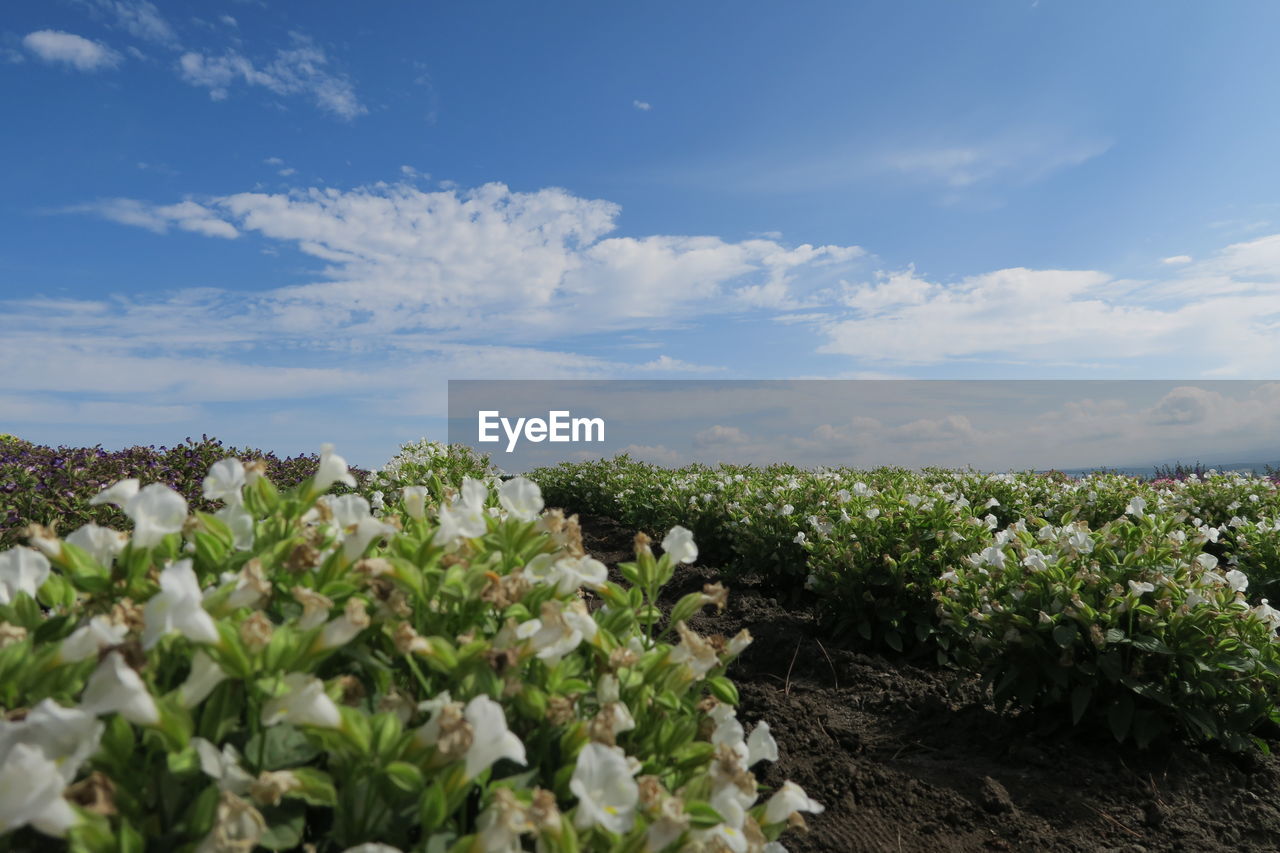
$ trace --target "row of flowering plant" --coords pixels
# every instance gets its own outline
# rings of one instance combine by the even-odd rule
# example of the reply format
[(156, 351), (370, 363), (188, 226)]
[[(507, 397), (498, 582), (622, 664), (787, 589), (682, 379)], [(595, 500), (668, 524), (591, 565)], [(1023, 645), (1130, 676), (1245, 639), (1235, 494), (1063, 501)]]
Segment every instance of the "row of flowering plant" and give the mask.
[(1280, 722), (1280, 645), (1275, 637), (1280, 618), (1269, 602), (1280, 598), (1280, 494), (1275, 479), (1212, 471), (1148, 482), (1105, 471), (1078, 479), (1055, 473), (992, 474), (941, 469), (802, 470), (791, 467), (692, 466), (671, 471), (623, 459), (542, 469), (531, 474), (566, 504), (583, 494), (592, 510), (616, 514), (629, 524), (652, 529), (680, 506), (694, 512), (705, 537), (733, 543), (719, 554), (729, 572), (772, 568), (780, 588), (805, 584), (834, 629), (898, 651), (933, 651), (939, 662), (986, 674), (998, 700), (1036, 709), (1047, 719), (1099, 723), (1119, 737), (1145, 744), (1169, 730), (1239, 748), (1255, 743), (1266, 722)]
[(681, 599), (664, 619), (655, 600), (679, 563), (698, 558), (690, 532), (673, 527), (656, 557), (643, 535), (619, 585), (584, 551), (576, 519), (545, 508), (537, 485), (519, 477), (495, 487), (467, 478), (429, 510), (426, 484), (407, 486), (377, 514), (361, 494), (331, 495), (334, 485), (356, 486), (344, 460), (326, 447), (314, 474), (290, 490), (278, 490), (260, 464), (229, 457), (211, 466), (200, 496), (220, 506), (215, 512), (191, 511), (187, 500), (167, 485), (128, 479), (112, 484), (92, 500), (117, 507), (132, 523), (128, 533), (88, 523), (63, 536), (36, 524), (28, 530), (29, 543), (0, 554), (0, 850), (54, 849), (59, 842), (76, 851), (291, 849), (305, 843), (321, 850), (507, 851), (684, 850), (779, 851), (779, 835), (822, 807), (793, 784), (762, 791), (750, 768), (778, 756), (767, 722), (747, 728), (736, 716), (737, 691), (725, 670), (751, 639), (700, 636), (685, 623), (705, 606), (723, 607), (727, 591), (717, 583)]

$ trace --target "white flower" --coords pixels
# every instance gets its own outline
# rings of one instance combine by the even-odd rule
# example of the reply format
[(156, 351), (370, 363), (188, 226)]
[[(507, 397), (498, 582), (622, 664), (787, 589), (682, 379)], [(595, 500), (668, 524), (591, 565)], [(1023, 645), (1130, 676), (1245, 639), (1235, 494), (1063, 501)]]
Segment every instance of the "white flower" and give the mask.
[(425, 516), (425, 503), (428, 490), (425, 486), (409, 486), (402, 489), (402, 499), (409, 516), (415, 520), (422, 520)]
[(252, 775), (241, 766), (241, 756), (233, 745), (227, 743), (220, 752), (215, 744), (201, 737), (193, 737), (190, 742), (196, 748), (200, 761), (201, 768), (204, 773), (217, 781), (219, 789), (243, 797), (249, 790), (254, 780)]
[(1125, 513), (1140, 518), (1143, 516), (1146, 505), (1146, 501), (1140, 496), (1136, 496), (1131, 499), (1126, 508)]
[(802, 531), (798, 531), (792, 541), (793, 543), (803, 545), (806, 541), (806, 534)]
[(228, 791), (221, 791), (216, 813), (214, 827), (197, 848), (194, 853), (238, 853), (255, 849), (267, 828), (265, 820), (259, 811), (245, 800)]
[(48, 579), (51, 568), (49, 561), (43, 554), (31, 548), (17, 547), (0, 553), (0, 605), (8, 605), (18, 593), (25, 593), (34, 599), (39, 588)]
[(349, 472), (347, 462), (343, 457), (336, 455), (332, 444), (323, 444), (321, 456), (311, 489), (313, 495), (324, 494), (336, 483), (341, 482), (350, 487), (355, 487), (356, 483), (354, 478)]
[(570, 783), (570, 790), (579, 800), (575, 817), (575, 826), (580, 830), (599, 825), (611, 833), (622, 835), (629, 831), (633, 825), (639, 794), (638, 786), (632, 777), (631, 767), (621, 749), (593, 742), (586, 745), (579, 754)]
[(566, 655), (573, 651), (584, 639), (593, 640), (599, 628), (586, 609), (585, 604), (579, 599), (566, 606), (562, 602), (552, 599), (541, 604), (540, 617), (520, 624), (515, 635), (521, 640), (527, 640), (537, 656), (553, 667)]
[(106, 616), (98, 615), (77, 629), (61, 643), (58, 658), (62, 663), (72, 663), (82, 661), (96, 656), (101, 649), (121, 644), (128, 632), (127, 626), (113, 624)]
[(391, 535), (396, 532), (396, 528), (371, 516), (367, 516), (356, 523), (354, 530), (348, 532), (343, 541), (343, 555), (350, 562), (362, 557), (371, 542), (382, 537)]
[(291, 673), (283, 677), (286, 693), (268, 701), (263, 707), (261, 719), (262, 726), (270, 726), (281, 722), (325, 728), (339, 728), (342, 722), (339, 709), (324, 691), (324, 682), (306, 673)]
[(526, 749), (518, 737), (509, 731), (502, 706), (487, 696), (481, 695), (474, 698), (467, 704), (464, 715), (474, 733), (474, 739), (465, 756), (467, 780), (473, 779), (500, 759), (507, 758), (522, 765), (526, 764)]
[(783, 505), (780, 511), (782, 516), (790, 516), (794, 511), (794, 506), (788, 503)]
[(823, 805), (808, 797), (802, 788), (793, 782), (787, 781), (767, 802), (764, 819), (764, 824), (776, 824), (787, 820), (791, 814), (798, 812), (807, 812), (820, 815), (825, 809)]
[(161, 591), (149, 600), (144, 609), (143, 646), (148, 650), (155, 646), (162, 637), (177, 630), (194, 643), (218, 643), (220, 639), (215, 622), (203, 608), (201, 591), (190, 559), (185, 559), (172, 564), (160, 573), (159, 579)]
[(1034, 571), (1045, 571), (1048, 566), (1046, 555), (1042, 553), (1039, 549), (1031, 548), (1021, 562), (1025, 566)]
[(379, 511), (385, 508), (385, 494), (380, 490), (376, 490), (370, 494), (370, 498), (369, 498), (371, 509), (375, 511)]
[(1001, 548), (996, 546), (992, 546), (983, 550), (980, 555), (983, 563), (990, 566), (1001, 569), (1003, 568), (1006, 560), (1005, 554)]
[(101, 491), (88, 501), (90, 505), (98, 505), (106, 503), (112, 504), (122, 509), (139, 491), (139, 479), (131, 478), (119, 482)]
[(317, 650), (333, 649), (346, 644), (372, 623), (366, 612), (366, 605), (362, 598), (352, 597), (346, 602), (343, 615), (328, 622), (315, 642)]
[(127, 665), (119, 652), (111, 652), (102, 661), (90, 677), (81, 697), (81, 706), (84, 711), (94, 714), (118, 713), (128, 721), (140, 725), (155, 725), (159, 720), (159, 710), (140, 676)]
[(128, 500), (123, 509), (125, 513), (134, 523), (132, 542), (137, 547), (144, 548), (156, 545), (167, 535), (180, 532), (187, 518), (188, 508), (187, 502), (183, 496), (165, 484), (154, 483), (144, 487)]
[(483, 853), (521, 853), (523, 849), (520, 840), (520, 835), (535, 830), (527, 809), (508, 788), (499, 787), (493, 790), (493, 797), (489, 805), (477, 818), (477, 840)]
[(1148, 582), (1137, 582), (1129, 579), (1128, 584), (1129, 588), (1134, 595), (1140, 596), (1148, 592), (1153, 592), (1155, 588), (1153, 584)]
[(239, 506), (243, 500), (242, 490), (246, 482), (244, 465), (239, 459), (227, 458), (212, 465), (202, 484), (202, 494), (205, 499), (222, 501), (229, 506)]
[(439, 545), (446, 545), (460, 538), (470, 539), (482, 536), (487, 530), (485, 507), (488, 492), (484, 484), (467, 477), (463, 484), (461, 497), (449, 505), (441, 505), (438, 510), (439, 528), (433, 541)]
[(1067, 538), (1067, 546), (1078, 554), (1087, 554), (1092, 552), (1094, 544), (1088, 532), (1080, 529), (1076, 529)]
[(762, 760), (774, 762), (778, 760), (779, 755), (777, 743), (771, 734), (768, 722), (760, 721), (752, 731), (747, 740), (748, 753), (746, 765), (750, 767)]
[(1236, 592), (1243, 592), (1247, 587), (1249, 582), (1247, 575), (1236, 568), (1226, 573), (1225, 578), (1231, 589)]
[(18, 742), (0, 764), (0, 836), (29, 824), (44, 834), (63, 838), (79, 819), (69, 802), (62, 797), (65, 781), (56, 764), (44, 755), (37, 746)]
[(599, 589), (607, 580), (607, 567), (601, 562), (587, 555), (577, 557), (562, 557), (554, 562), (550, 575), (555, 578), (556, 590), (561, 595), (567, 595), (575, 592), (584, 585), (592, 589)]
[(1280, 610), (1270, 607), (1267, 599), (1264, 598), (1259, 605), (1252, 610), (1255, 616), (1267, 624), (1269, 628), (1273, 631), (1280, 627)]
[(105, 726), (94, 715), (79, 708), (64, 707), (50, 699), (44, 699), (35, 705), (21, 721), (0, 720), (0, 765), (4, 764), (12, 750), (18, 743), (38, 748), (46, 758), (54, 763), (66, 784), (70, 784), (75, 778), (80, 768), (98, 749)]
[(229, 504), (214, 512), (214, 517), (226, 524), (233, 534), (233, 546), (236, 550), (245, 551), (252, 549), (255, 537), (256, 520), (252, 514), (241, 505), (237, 504)]
[(532, 481), (522, 477), (518, 477), (502, 483), (498, 489), (500, 505), (512, 516), (521, 521), (532, 521), (538, 518), (544, 506), (540, 487)]
[(704, 678), (708, 672), (720, 663), (714, 647), (705, 639), (687, 627), (683, 621), (676, 624), (677, 631), (682, 641), (669, 652), (668, 658), (671, 663), (687, 665), (691, 678), (698, 680)]
[(202, 650), (197, 650), (193, 656), (190, 673), (187, 679), (179, 688), (179, 701), (183, 708), (190, 709), (202, 702), (228, 675)]
[(65, 538), (65, 542), (83, 550), (102, 567), (110, 568), (116, 555), (124, 548), (128, 541), (127, 535), (112, 529), (89, 523), (78, 528)]
[(698, 558), (698, 550), (690, 531), (681, 526), (675, 526), (666, 534), (661, 544), (664, 553), (668, 554), (675, 563), (693, 563)]

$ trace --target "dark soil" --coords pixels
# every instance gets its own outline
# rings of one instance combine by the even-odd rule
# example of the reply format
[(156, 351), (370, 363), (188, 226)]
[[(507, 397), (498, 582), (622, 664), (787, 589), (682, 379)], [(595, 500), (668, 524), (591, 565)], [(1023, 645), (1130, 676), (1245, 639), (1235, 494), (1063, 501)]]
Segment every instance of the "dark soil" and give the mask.
[[(1280, 851), (1280, 757), (1232, 753), (1170, 741), (1141, 751), (1099, 735), (1065, 730), (1053, 735), (1037, 734), (1030, 719), (996, 711), (979, 679), (863, 652), (834, 640), (817, 624), (811, 604), (785, 607), (761, 579), (748, 577), (730, 583), (729, 607), (719, 616), (710, 608), (690, 624), (701, 633), (731, 636), (745, 626), (756, 639), (729, 670), (741, 694), (740, 718), (747, 724), (766, 719), (779, 745), (780, 761), (754, 768), (760, 783), (773, 787), (790, 778), (827, 807), (823, 814), (807, 816), (809, 833), (788, 832), (782, 841), (792, 851), (1160, 851)], [(611, 567), (632, 558), (633, 531), (606, 517), (580, 516), (587, 550)], [(718, 578), (714, 568), (682, 566), (667, 589), (668, 604)]]

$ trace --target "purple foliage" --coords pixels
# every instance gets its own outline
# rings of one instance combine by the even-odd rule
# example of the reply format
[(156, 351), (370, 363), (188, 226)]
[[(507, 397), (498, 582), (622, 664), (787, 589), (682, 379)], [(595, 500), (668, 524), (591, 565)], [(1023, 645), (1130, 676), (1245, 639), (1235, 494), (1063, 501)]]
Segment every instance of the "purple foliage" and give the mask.
[[(180, 492), (195, 510), (212, 511), (219, 506), (201, 498), (202, 483), (211, 464), (231, 456), (246, 461), (259, 458), (267, 464), (267, 476), (281, 489), (293, 486), (315, 473), (319, 457), (312, 453), (282, 459), (273, 453), (249, 448), (224, 447), (221, 441), (203, 435), (199, 442), (189, 438), (174, 447), (136, 446), (110, 452), (99, 446), (87, 448), (52, 447), (37, 445), (9, 436), (0, 436), (0, 549), (25, 542), (25, 527), (32, 522), (54, 527), (63, 535), (88, 522), (127, 530), (132, 526), (120, 510), (111, 506), (88, 506), (88, 501), (101, 490), (123, 479), (137, 477), (143, 485), (162, 482)], [(369, 472), (352, 468), (353, 474), (362, 485)]]

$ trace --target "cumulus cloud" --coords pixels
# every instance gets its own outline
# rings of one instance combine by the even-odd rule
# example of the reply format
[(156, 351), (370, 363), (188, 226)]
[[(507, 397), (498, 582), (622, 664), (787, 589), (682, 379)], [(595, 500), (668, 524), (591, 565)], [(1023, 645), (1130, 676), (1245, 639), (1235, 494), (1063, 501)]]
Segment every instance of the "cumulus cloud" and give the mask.
[[(341, 328), (350, 334), (384, 335), (427, 330), (463, 335), (480, 326), (501, 323), (516, 339), (545, 340), (583, 329), (586, 317), (592, 330), (645, 328), (707, 313), (753, 309), (766, 289), (776, 303), (803, 299), (805, 274), (824, 276), (861, 256), (857, 247), (785, 247), (772, 241), (728, 242), (715, 237), (672, 236), (608, 237), (620, 209), (609, 201), (582, 199), (558, 188), (522, 193), (494, 183), (468, 191), (424, 191), (408, 184), (380, 185), (346, 191), (313, 189), (279, 193), (243, 193), (164, 207), (120, 198), (78, 208), (116, 221), (160, 232), (171, 225), (223, 237), (252, 231), (274, 242), (290, 244), (324, 263), (323, 274), (311, 283), (282, 288), (263, 295), (260, 309), (282, 328)], [(703, 369), (668, 358), (645, 365), (658, 370)]]
[(116, 67), (123, 59), (120, 54), (105, 45), (74, 34), (56, 30), (40, 30), (29, 34), (22, 39), (24, 47), (44, 61), (51, 63), (63, 63), (82, 71), (96, 71)]
[(291, 34), (292, 42), (290, 47), (278, 50), (271, 61), (259, 67), (251, 60), (235, 50), (228, 50), (220, 56), (192, 51), (183, 53), (177, 62), (182, 79), (190, 84), (208, 89), (211, 99), (216, 101), (227, 98), (232, 87), (238, 84), (261, 87), (277, 95), (309, 95), (319, 107), (345, 120), (367, 113), (367, 108), (361, 104), (349, 79), (327, 71), (329, 60), (325, 52), (308, 37), (296, 32)]

